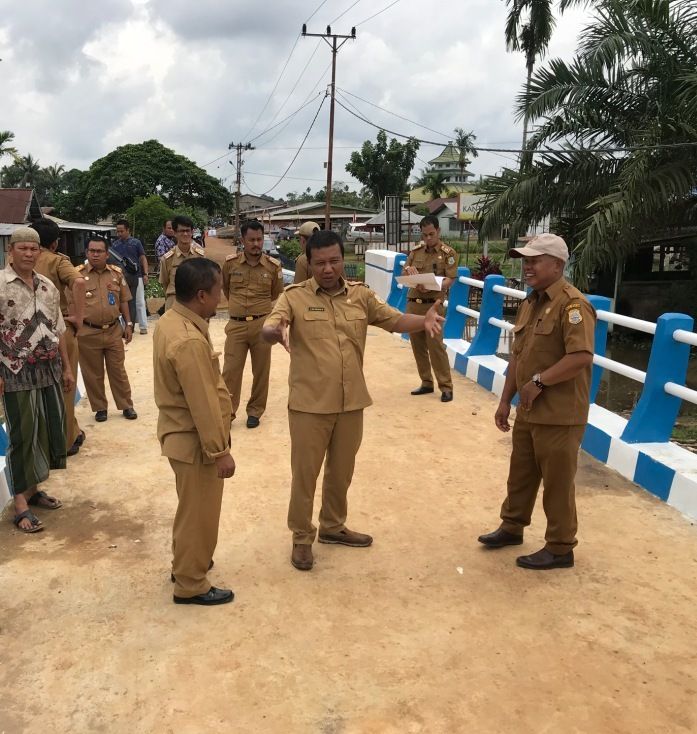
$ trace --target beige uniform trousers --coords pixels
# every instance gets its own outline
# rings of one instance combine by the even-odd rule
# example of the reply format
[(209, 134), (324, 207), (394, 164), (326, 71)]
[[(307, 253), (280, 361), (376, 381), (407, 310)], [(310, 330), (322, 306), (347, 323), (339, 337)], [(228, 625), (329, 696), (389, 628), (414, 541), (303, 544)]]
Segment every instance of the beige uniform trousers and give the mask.
[(133, 407), (130, 384), (125, 369), (125, 352), (120, 323), (118, 322), (105, 331), (86, 326), (78, 337), (79, 347), (79, 361), (91, 408), (95, 412), (109, 409), (104, 382), (104, 370), (105, 364), (111, 390), (117, 409), (122, 410)]
[(529, 524), (541, 480), (543, 484), (543, 507), (547, 519), (546, 548), (553, 554), (565, 554), (576, 546), (577, 519), (575, 499), (575, 479), (578, 453), (585, 429), (584, 425), (565, 426), (530, 423), (517, 417), (515, 421), (512, 434), (512, 451), (506, 497), (501, 509), (502, 529), (510, 533), (521, 535)]
[(175, 577), (174, 595), (187, 598), (207, 593), (212, 585), (206, 577), (217, 544), (224, 480), (217, 477), (216, 463), (203, 464), (200, 457), (195, 463), (190, 464), (169, 458), (169, 462), (175, 474), (178, 503), (173, 526), (172, 551), (173, 555), (172, 572)]
[(238, 321), (230, 319), (225, 329), (226, 336), (223, 371), (222, 375), (232, 399), (232, 415), (234, 420), (240, 403), (242, 379), (248, 352), (251, 353), (251, 362), (253, 378), (251, 394), (246, 406), (247, 415), (260, 418), (265, 411), (268, 397), (271, 356), (271, 345), (262, 339), (262, 329), (266, 318), (259, 318), (252, 321)]
[[(75, 414), (75, 406), (76, 384), (69, 392), (64, 392), (64, 396), (66, 423), (66, 447), (70, 448), (74, 443), (80, 433), (80, 429)], [(65, 338), (65, 342), (69, 363), (75, 379), (77, 382), (78, 368), (78, 357), (79, 351), (77, 337), (71, 325), (66, 324)]]
[(326, 455), (322, 492), (322, 504), (319, 516), (320, 532), (337, 533), (344, 529), (347, 515), (347, 494), (353, 475), (356, 455), (361, 444), (363, 428), (363, 410), (359, 410), (334, 414), (317, 414), (289, 410), (289, 424), (291, 440), (291, 466), (292, 474), (291, 493), (288, 516), (288, 527), (293, 532), (293, 543), (311, 545), (315, 539), (317, 530), (312, 521), (314, 498), (317, 478)]
[[(433, 373), (440, 391), (453, 391), (453, 385), (447, 351), (443, 341), (442, 333), (433, 338), (422, 331), (410, 334), (410, 340), (421, 382), (423, 387), (433, 387)], [(407, 302), (406, 313), (425, 315), (433, 304), (419, 304), (415, 302)], [(444, 310), (440, 306), (439, 313), (444, 316)]]

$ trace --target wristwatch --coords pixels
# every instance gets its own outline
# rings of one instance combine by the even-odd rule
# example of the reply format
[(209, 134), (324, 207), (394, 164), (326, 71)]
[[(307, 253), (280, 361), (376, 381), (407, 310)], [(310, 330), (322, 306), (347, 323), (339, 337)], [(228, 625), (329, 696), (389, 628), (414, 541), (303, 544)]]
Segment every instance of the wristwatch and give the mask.
[(134, 326), (133, 322), (127, 322), (126, 324), (127, 328), (128, 326), (132, 327)]
[(531, 380), (536, 387), (541, 390), (544, 389), (545, 385), (543, 383), (541, 379), (541, 373), (537, 373), (533, 375)]

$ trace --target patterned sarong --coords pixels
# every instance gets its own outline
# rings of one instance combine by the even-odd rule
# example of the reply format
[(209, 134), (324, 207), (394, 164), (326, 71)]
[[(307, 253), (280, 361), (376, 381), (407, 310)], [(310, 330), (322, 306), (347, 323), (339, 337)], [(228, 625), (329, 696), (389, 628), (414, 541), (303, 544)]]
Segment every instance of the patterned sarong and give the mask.
[(62, 388), (60, 384), (53, 384), (48, 387), (4, 393), (3, 400), (7, 434), (9, 442), (6, 457), (6, 474), (10, 491), (14, 496), (48, 479), (50, 469), (66, 469), (65, 415)]

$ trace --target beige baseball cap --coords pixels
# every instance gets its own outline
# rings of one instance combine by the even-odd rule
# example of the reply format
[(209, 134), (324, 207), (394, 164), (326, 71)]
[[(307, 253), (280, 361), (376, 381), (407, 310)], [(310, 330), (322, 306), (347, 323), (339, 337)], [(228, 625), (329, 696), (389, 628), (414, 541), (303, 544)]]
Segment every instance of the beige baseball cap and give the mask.
[(304, 223), (296, 230), (295, 235), (301, 235), (306, 237), (310, 237), (314, 232), (320, 229), (320, 225), (317, 223), (312, 221), (308, 221)]
[(545, 254), (552, 256), (566, 262), (569, 257), (568, 248), (563, 238), (557, 235), (549, 233), (545, 233), (536, 236), (528, 242), (525, 246), (517, 248), (513, 248), (509, 250), (508, 254), (511, 258), (534, 257)]
[(10, 237), (10, 245), (21, 242), (24, 243), (31, 243), (40, 244), (40, 238), (38, 233), (35, 229), (28, 227), (19, 227), (13, 231)]

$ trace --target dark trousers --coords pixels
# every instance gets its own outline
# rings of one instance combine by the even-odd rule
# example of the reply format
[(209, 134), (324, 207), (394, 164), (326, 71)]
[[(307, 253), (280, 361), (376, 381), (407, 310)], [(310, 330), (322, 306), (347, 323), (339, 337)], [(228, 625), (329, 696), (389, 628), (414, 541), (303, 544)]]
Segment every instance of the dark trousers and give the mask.
[(129, 310), (129, 319), (132, 323), (136, 323), (136, 297), (139, 279), (138, 274), (130, 273), (123, 269), (123, 275), (131, 293), (131, 299), (128, 304)]

